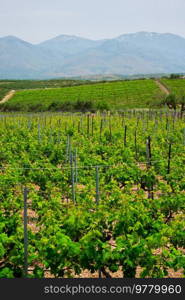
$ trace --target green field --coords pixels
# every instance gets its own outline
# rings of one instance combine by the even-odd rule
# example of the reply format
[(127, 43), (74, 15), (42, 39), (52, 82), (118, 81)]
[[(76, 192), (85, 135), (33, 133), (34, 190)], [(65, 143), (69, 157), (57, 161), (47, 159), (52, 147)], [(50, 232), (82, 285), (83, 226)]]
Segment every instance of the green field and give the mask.
[(185, 79), (161, 79), (160, 81), (167, 87), (170, 92), (176, 94), (178, 96), (180, 96), (185, 95)]
[(71, 80), (63, 79), (54, 79), (52, 80), (0, 80), (0, 89), (10, 89), (8, 90), (15, 89), (15, 90), (22, 89), (34, 89), (41, 88), (60, 87), (69, 86), (78, 85), (86, 83), (90, 82), (89, 81), (81, 80), (75, 80), (69, 79)]
[[(82, 111), (105, 110), (119, 110), (127, 108), (145, 108), (153, 105), (162, 94), (162, 92), (156, 84), (154, 80), (133, 80), (131, 81), (101, 82), (102, 83), (91, 83), (75, 86), (56, 88), (29, 90), (18, 90), (11, 100), (1, 106), (1, 110), (6, 111), (59, 111)], [(47, 88), (51, 86), (46, 86)]]
[(3, 99), (10, 90), (7, 88), (0, 88), (0, 100)]
[[(27, 277), (90, 277), (94, 276), (130, 278), (139, 277), (156, 278), (185, 276), (185, 177), (185, 129), (184, 120), (170, 112), (138, 110), (117, 113), (73, 114), (60, 113), (20, 114), (1, 114), (0, 125), (0, 278)], [(23, 210), (25, 222), (27, 226), (23, 225)], [(28, 251), (24, 250), (26, 244)]]
[(8, 92), (12, 90), (16, 90), (35, 89), (54, 88), (59, 88), (67, 86), (72, 86), (76, 85), (85, 84), (89, 82), (90, 81), (80, 80), (69, 80), (65, 79), (65, 80), (60, 79), (56, 80), (52, 79), (54, 80), (0, 80), (0, 102)]

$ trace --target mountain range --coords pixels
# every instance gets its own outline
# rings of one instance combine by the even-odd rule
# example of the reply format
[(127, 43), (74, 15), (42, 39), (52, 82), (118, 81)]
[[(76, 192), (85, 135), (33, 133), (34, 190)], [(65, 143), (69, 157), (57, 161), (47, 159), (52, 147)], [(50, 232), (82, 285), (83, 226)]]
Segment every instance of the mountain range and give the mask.
[(61, 35), (54, 38), (35, 45), (22, 40), (13, 36), (8, 36), (0, 38), (0, 79), (30, 79), (70, 77), (103, 75), (116, 74), (124, 75), (166, 73), (185, 73), (185, 38), (170, 33), (138, 32), (139, 33), (125, 34), (112, 39), (92, 40), (75, 36)]

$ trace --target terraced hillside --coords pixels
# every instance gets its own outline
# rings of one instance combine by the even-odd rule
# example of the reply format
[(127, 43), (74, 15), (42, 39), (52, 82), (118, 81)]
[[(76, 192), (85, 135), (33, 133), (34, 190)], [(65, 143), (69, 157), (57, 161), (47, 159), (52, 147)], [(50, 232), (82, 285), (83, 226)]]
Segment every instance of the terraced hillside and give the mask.
[(59, 88), (54, 88), (18, 90), (12, 98), (7, 102), (1, 105), (1, 110), (6, 111), (70, 111), (103, 110), (119, 110), (127, 108), (144, 108), (148, 107), (152, 104), (153, 105), (158, 98), (162, 95), (162, 92), (154, 80), (148, 79), (150, 80), (143, 80), (121, 81), (109, 82), (89, 83)]
[(8, 93), (13, 90), (18, 91), (16, 90), (35, 89), (56, 88), (61, 88), (61, 87), (78, 85), (87, 83), (90, 81), (82, 80), (70, 80), (62, 79), (59, 79), (55, 80), (0, 80), (0, 103)]
[(170, 93), (173, 93), (177, 95), (177, 96), (184, 95), (185, 95), (185, 79), (161, 79), (162, 84), (166, 86)]

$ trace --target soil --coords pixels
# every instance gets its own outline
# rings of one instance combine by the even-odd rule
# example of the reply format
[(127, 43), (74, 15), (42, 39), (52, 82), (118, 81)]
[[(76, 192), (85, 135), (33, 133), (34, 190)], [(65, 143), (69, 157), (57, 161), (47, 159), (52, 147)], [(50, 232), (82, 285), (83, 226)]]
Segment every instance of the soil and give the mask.
[(171, 94), (170, 93), (170, 92), (164, 84), (163, 86), (163, 82), (162, 84), (159, 80), (155, 80), (156, 84), (158, 85), (161, 90), (162, 91), (167, 95)]
[(12, 91), (9, 91), (7, 95), (0, 101), (0, 104), (4, 103), (11, 99), (15, 93), (15, 90), (10, 90)]

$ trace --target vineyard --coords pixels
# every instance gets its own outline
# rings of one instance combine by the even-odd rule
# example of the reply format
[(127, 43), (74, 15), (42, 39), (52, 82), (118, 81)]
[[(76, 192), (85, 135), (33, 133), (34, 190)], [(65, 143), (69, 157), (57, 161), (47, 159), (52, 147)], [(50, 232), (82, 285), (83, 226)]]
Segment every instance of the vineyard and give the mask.
[(185, 79), (172, 79), (174, 80), (166, 79), (161, 79), (161, 82), (169, 89), (170, 93), (172, 93), (178, 96), (182, 96), (181, 97), (185, 95)]
[(102, 111), (105, 110), (121, 110), (127, 108), (146, 108), (155, 105), (155, 101), (163, 95), (159, 87), (154, 80), (147, 79), (149, 80), (138, 80), (122, 81), (108, 82), (79, 84), (78, 85), (59, 88), (18, 90), (14, 96), (0, 107), (1, 111), (22, 111), (26, 112), (55, 111), (90, 111), (92, 112), (98, 110)]
[[(128, 278), (141, 277), (184, 277), (185, 273), (185, 119), (178, 112), (135, 110), (118, 113), (81, 113), (71, 114), (67, 113), (13, 114), (1, 114), (0, 125), (0, 278), (27, 277), (124, 277)], [(97, 103), (112, 93), (109, 101), (113, 104), (116, 95), (122, 104), (126, 92), (127, 97), (125, 101), (131, 106), (136, 104), (131, 96), (131, 91), (140, 96), (140, 105), (147, 102), (156, 87), (152, 81), (139, 81), (140, 88), (133, 82), (121, 82), (75, 87), (52, 90), (50, 95), (47, 90), (27, 91), (19, 91), (7, 105), (14, 105), (19, 102), (26, 109), (39, 103), (45, 108), (49, 107), (53, 100), (62, 101), (68, 97), (74, 102), (77, 95), (82, 100), (96, 98)], [(144, 92), (137, 92), (143, 87)]]
[(79, 85), (89, 83), (88, 81), (82, 80), (64, 80), (60, 79), (62, 80), (10, 80), (0, 80), (0, 101), (3, 99), (6, 94), (12, 90), (18, 90), (33, 89), (31, 90), (38, 89), (59, 88), (63, 87)]
[(89, 83), (89, 81), (83, 80), (75, 80), (69, 79), (71, 80), (63, 79), (53, 80), (55, 79), (51, 80), (0, 80), (0, 90), (12, 90), (10, 89), (18, 90), (31, 89), (35, 89), (54, 88), (59, 88), (68, 86), (72, 86)]

